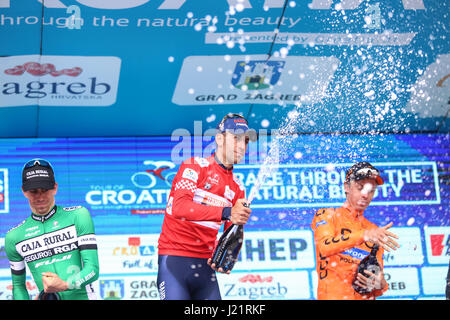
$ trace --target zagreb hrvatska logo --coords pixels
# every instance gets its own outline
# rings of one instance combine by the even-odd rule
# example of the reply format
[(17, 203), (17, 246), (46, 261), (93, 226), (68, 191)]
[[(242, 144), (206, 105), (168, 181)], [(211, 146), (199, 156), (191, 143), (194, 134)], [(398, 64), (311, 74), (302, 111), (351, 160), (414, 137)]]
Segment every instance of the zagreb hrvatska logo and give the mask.
[(120, 72), (121, 60), (116, 57), (55, 56), (26, 55), (22, 56), (0, 57), (0, 107), (22, 106), (33, 105), (65, 107), (63, 106), (108, 106), (114, 104), (116, 100)]
[(243, 61), (237, 61), (231, 82), (235, 87), (245, 91), (248, 90), (260, 90), (268, 88), (276, 84), (281, 76), (281, 72), (285, 64), (285, 61), (251, 61), (247, 62)]
[(19, 76), (26, 72), (32, 75), (37, 76), (42, 76), (48, 74), (54, 77), (56, 77), (64, 74), (68, 76), (75, 77), (79, 75), (82, 71), (82, 69), (78, 67), (68, 69), (56, 70), (55, 66), (51, 63), (47, 63), (41, 64), (37, 62), (27, 62), (27, 63), (10, 68), (5, 70), (4, 73), (8, 75), (15, 75)]

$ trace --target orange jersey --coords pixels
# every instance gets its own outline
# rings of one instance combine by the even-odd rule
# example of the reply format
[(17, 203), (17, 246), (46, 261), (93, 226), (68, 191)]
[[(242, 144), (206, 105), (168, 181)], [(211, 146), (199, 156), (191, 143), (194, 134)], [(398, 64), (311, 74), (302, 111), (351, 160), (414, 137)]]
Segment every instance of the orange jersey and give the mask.
[[(352, 287), (352, 283), (355, 276), (357, 268), (361, 260), (369, 254), (373, 245), (371, 242), (365, 242), (363, 236), (364, 230), (368, 229), (377, 228), (377, 226), (355, 211), (345, 207), (336, 208), (320, 209), (316, 212), (311, 225), (314, 234), (318, 280), (318, 284), (317, 299), (322, 300), (371, 300), (378, 296), (382, 295), (388, 288), (388, 286), (382, 289), (372, 291), (370, 294), (362, 295), (356, 292)], [(383, 267), (383, 262), (382, 258), (384, 250), (380, 247), (377, 253), (377, 259), (382, 269)]]

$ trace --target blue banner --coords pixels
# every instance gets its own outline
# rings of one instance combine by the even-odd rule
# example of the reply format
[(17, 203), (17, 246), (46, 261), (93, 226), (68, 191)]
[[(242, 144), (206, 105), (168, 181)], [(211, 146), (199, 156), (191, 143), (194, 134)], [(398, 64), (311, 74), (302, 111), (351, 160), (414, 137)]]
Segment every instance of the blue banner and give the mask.
[[(369, 161), (379, 169), (386, 184), (379, 187), (371, 204), (365, 212), (366, 218), (380, 226), (393, 222), (392, 231), (400, 237), (401, 248), (394, 252), (385, 252), (384, 261), (390, 289), (382, 298), (442, 298), (449, 258), (450, 215), (449, 206), (449, 187), (445, 180), (449, 170), (449, 135), (429, 134), (401, 135), (321, 135), (292, 136), (286, 157), (280, 157), (280, 162), (255, 195), (252, 204), (252, 214), (245, 228), (245, 238), (239, 261), (230, 277), (218, 277), (224, 299), (314, 299), (316, 278), (313, 235), (310, 225), (315, 212), (320, 208), (340, 206), (346, 199), (342, 187), (346, 168), (357, 161)], [(24, 162), (35, 157), (42, 157), (50, 161), (54, 167), (58, 185), (57, 204), (64, 206), (81, 205), (87, 207), (93, 217), (99, 245), (101, 279), (97, 284), (101, 298), (109, 298), (109, 286), (122, 299), (158, 299), (154, 282), (157, 270), (157, 241), (172, 180), (181, 162), (190, 156), (209, 156), (214, 150), (212, 140), (203, 141), (197, 137), (135, 137), (131, 138), (65, 138), (0, 140), (0, 267), (0, 291), (5, 299), (11, 296), (9, 269), (2, 242), (6, 232), (31, 214), (29, 206), (21, 191), (21, 172)], [(257, 142), (251, 142), (243, 163), (235, 166), (234, 172), (245, 186), (248, 195), (267, 156), (271, 139), (261, 137)]]
[(0, 137), (45, 137), (170, 135), (176, 129), (183, 128), (194, 134), (194, 121), (205, 121), (205, 130), (214, 127), (215, 121), (229, 111), (242, 113), (248, 116), (251, 126), (257, 129), (278, 129), (283, 118), (295, 107), (306, 120), (298, 128), (298, 132), (447, 132), (449, 128), (448, 109), (450, 62), (448, 35), (449, 5), (447, 1), (338, 1), (221, 0), (204, 2), (200, 0), (122, 0), (62, 0), (48, 1), (26, 0), (0, 1), (0, 85)]

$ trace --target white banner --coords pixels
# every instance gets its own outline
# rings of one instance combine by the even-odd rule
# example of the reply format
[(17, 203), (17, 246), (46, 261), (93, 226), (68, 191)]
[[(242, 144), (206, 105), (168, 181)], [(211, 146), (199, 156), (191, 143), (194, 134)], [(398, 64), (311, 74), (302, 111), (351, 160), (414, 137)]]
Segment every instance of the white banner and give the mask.
[(321, 57), (293, 56), (267, 59), (267, 55), (238, 55), (230, 56), (190, 56), (184, 59), (173, 97), (172, 102), (181, 105), (207, 105), (220, 103), (227, 104), (244, 104), (257, 103), (261, 104), (288, 103), (292, 104), (299, 103), (315, 103), (321, 100), (330, 81), (339, 64), (339, 60), (334, 57)]

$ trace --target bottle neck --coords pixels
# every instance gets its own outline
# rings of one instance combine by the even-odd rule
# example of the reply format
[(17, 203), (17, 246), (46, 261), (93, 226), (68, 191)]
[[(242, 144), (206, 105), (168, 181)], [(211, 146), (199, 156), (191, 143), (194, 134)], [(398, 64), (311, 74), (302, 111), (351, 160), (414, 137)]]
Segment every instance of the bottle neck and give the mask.
[(379, 249), (379, 246), (376, 244), (375, 243), (372, 249), (371, 248), (371, 253), (369, 254), (376, 256), (377, 253)]

